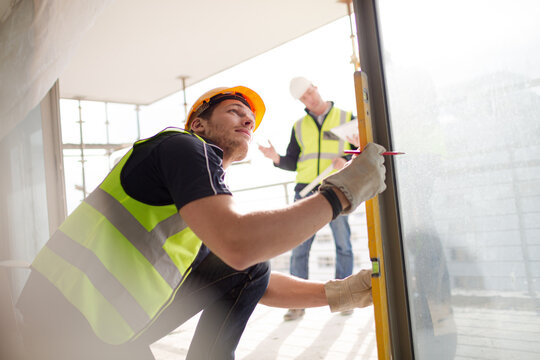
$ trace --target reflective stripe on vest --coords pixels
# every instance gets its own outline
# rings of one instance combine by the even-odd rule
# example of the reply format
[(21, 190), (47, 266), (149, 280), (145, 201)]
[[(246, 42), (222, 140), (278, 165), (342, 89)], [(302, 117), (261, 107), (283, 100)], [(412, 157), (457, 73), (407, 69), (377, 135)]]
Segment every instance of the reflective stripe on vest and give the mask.
[[(152, 206), (139, 202), (125, 193), (120, 183), (120, 173), (132, 153), (133, 148), (121, 160), (97, 189), (92, 192), (73, 212), (52, 236), (33, 262), (32, 267), (45, 276), (88, 321), (97, 336), (107, 343), (120, 344), (132, 339), (145, 330), (170, 303), (179, 287), (188, 275), (202, 243), (182, 219), (174, 205)], [(185, 132), (180, 130), (166, 130), (171, 131)]]
[(143, 227), (125, 207), (114, 199), (111, 195), (99, 188), (98, 188), (89, 195), (85, 201), (106, 217), (109, 221), (154, 267), (161, 275), (171, 288), (175, 287), (181, 279), (182, 275), (163, 248), (166, 239), (188, 227), (177, 212), (161, 222), (149, 232)]
[(350, 145), (341, 139), (337, 140), (324, 139), (324, 133), (337, 126), (342, 125), (351, 120), (352, 116), (351, 112), (346, 112), (333, 106), (325, 119), (320, 130), (315, 119), (308, 115), (296, 122), (294, 126), (296, 139), (300, 148), (299, 158), (297, 164), (297, 169), (296, 183), (309, 183), (312, 181), (331, 164), (333, 159), (344, 155), (344, 150), (350, 149)]

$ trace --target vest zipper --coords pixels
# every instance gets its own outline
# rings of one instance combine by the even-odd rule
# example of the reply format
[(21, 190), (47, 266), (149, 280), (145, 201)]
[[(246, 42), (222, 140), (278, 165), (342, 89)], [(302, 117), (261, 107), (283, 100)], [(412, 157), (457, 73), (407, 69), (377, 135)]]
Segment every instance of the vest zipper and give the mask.
[(326, 116), (322, 123), (323, 124), (319, 124), (317, 120), (315, 118), (314, 120), (318, 128), (319, 135), (318, 144), (317, 164), (317, 176), (320, 175), (320, 161), (321, 153), (322, 133), (322, 129), (325, 119), (326, 121)]

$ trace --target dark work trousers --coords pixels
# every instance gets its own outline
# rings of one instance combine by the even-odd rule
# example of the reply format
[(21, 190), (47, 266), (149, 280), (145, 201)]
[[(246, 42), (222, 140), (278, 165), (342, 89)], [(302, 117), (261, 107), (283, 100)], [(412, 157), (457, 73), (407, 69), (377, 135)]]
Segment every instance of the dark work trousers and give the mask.
[(29, 359), (82, 360), (145, 360), (154, 359), (149, 347), (154, 342), (165, 336), (202, 310), (186, 359), (234, 359), (234, 353), (247, 323), (256, 305), (266, 290), (270, 275), (270, 267), (268, 263), (261, 263), (241, 271), (234, 270), (223, 262), (211, 252), (188, 277), (178, 292), (174, 300), (144, 333), (136, 339), (121, 345), (106, 344), (96, 337), (87, 321), (67, 300), (38, 273), (33, 271), (22, 293), (17, 306), (22, 316), (21, 328), (27, 353)]

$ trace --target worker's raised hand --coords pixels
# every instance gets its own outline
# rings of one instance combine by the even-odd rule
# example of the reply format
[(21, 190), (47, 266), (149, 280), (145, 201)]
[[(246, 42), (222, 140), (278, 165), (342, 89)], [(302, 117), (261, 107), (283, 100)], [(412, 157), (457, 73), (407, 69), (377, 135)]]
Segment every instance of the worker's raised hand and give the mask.
[(360, 142), (358, 133), (354, 133), (356, 134), (347, 135), (346, 138), (346, 140), (351, 144), (352, 144), (357, 147), (360, 147)]
[(269, 145), (270, 146), (266, 147), (260, 144), (258, 146), (259, 150), (262, 152), (264, 156), (272, 160), (276, 165), (279, 164), (280, 160), (280, 156), (279, 155), (270, 141), (268, 141)]
[(337, 187), (346, 197), (350, 201), (351, 206), (343, 211), (343, 213), (349, 213), (353, 211), (363, 202), (377, 195), (386, 189), (385, 180), (385, 175), (384, 158), (381, 154), (385, 152), (385, 148), (377, 144), (369, 143), (364, 149), (361, 154), (355, 157), (346, 164), (344, 168), (324, 179), (320, 189), (327, 187)]
[(372, 270), (365, 269), (342, 280), (337, 279), (328, 281), (324, 284), (325, 292), (330, 308), (331, 312), (345, 311), (353, 309), (357, 307), (365, 307), (372, 304), (371, 281)]

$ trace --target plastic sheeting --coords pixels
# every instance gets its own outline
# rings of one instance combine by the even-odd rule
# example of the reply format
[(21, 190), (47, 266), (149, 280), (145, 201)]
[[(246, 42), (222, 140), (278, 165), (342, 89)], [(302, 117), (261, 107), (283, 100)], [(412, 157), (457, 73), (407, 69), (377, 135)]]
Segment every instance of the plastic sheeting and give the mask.
[(2, 0), (2, 14), (0, 14), (0, 139), (7, 135), (41, 100), (59, 77), (86, 31), (90, 28), (100, 13), (113, 0), (94, 0), (90, 1), (78, 0), (28, 0), (10, 1), (9, 6)]

